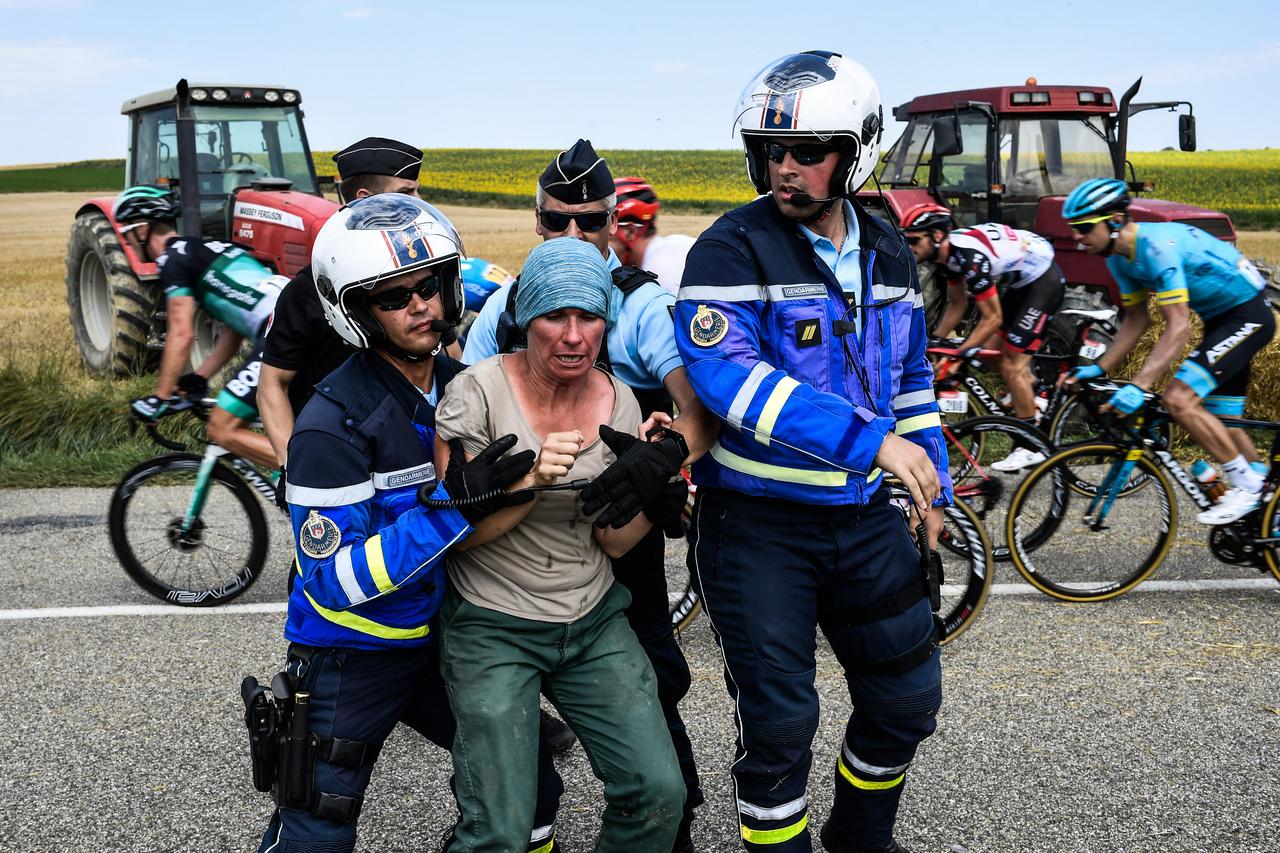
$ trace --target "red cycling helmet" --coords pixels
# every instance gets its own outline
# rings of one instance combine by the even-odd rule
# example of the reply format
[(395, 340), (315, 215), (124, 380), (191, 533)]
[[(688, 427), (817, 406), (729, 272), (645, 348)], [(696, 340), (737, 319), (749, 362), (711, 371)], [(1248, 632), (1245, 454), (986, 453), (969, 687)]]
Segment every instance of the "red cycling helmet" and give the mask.
[(899, 218), (899, 227), (904, 231), (929, 231), (937, 229), (947, 231), (954, 227), (954, 221), (948, 208), (933, 202), (924, 202), (907, 207)]
[(618, 228), (614, 236), (623, 245), (619, 256), (623, 263), (639, 264), (641, 259), (634, 257), (636, 241), (653, 234), (655, 225), (654, 220), (661, 207), (654, 189), (642, 178), (636, 177), (615, 178), (616, 206), (618, 217)]

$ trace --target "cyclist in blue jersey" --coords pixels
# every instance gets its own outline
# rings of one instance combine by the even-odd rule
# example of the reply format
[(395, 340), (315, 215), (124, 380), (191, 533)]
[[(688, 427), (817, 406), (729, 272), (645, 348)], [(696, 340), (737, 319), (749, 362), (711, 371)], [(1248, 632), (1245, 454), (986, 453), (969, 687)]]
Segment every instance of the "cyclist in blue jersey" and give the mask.
[[(208, 381), (236, 354), (245, 339), (253, 342), (250, 354), (238, 367), (219, 395), (208, 422), (209, 438), (223, 448), (267, 467), (275, 467), (275, 456), (266, 436), (248, 427), (257, 417), (256, 397), (262, 344), (275, 304), (288, 277), (275, 275), (239, 246), (198, 236), (180, 237), (175, 227), (179, 209), (169, 190), (139, 185), (128, 189), (116, 199), (112, 213), (126, 243), (139, 258), (157, 263), (164, 295), (167, 325), (164, 349), (153, 394), (132, 402), (131, 409), (135, 417), (154, 420), (167, 406), (167, 401), (175, 391), (192, 398), (208, 394)], [(225, 326), (210, 354), (190, 373), (180, 375), (189, 357), (195, 334), (195, 313), (197, 306)]]
[(1264, 479), (1249, 463), (1259, 459), (1256, 448), (1243, 430), (1228, 430), (1217, 416), (1242, 416), (1252, 360), (1268, 344), (1275, 331), (1274, 315), (1261, 293), (1264, 283), (1256, 269), (1236, 248), (1184, 223), (1137, 223), (1128, 216), (1129, 196), (1125, 182), (1113, 179), (1094, 179), (1078, 186), (1064, 201), (1063, 214), (1088, 254), (1105, 256), (1108, 268), (1117, 281), (1125, 310), (1115, 341), (1098, 363), (1073, 370), (1073, 379), (1097, 377), (1122, 363), (1148, 328), (1149, 316), (1144, 304), (1152, 293), (1168, 326), (1139, 372), (1110, 398), (1109, 407), (1129, 415), (1142, 406), (1143, 396), (1172, 366), (1190, 338), (1190, 313), (1198, 313), (1205, 326), (1200, 344), (1179, 367), (1162, 394), (1162, 402), (1175, 420), (1222, 466), (1232, 487), (1214, 506), (1196, 515), (1201, 524), (1222, 525), (1239, 519), (1258, 506)]

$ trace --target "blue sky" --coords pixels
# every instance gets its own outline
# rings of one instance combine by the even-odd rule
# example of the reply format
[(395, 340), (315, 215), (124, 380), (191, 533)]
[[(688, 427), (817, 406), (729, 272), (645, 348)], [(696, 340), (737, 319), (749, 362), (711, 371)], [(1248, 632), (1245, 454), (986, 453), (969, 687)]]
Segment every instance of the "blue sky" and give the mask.
[[(1275, 109), (1280, 71), (1280, 6), (1271, 2), (1135, 2), (1111, 4), (1088, 0), (1051, 3), (973, 1), (949, 4), (803, 0), (719, 4), (660, 0), (581, 4), (324, 0), (307, 3), (106, 3), (83, 0), (0, 0), (0, 109), (6, 117), (0, 139), (0, 165), (124, 155), (127, 126), (118, 108), (126, 98), (171, 85), (178, 79), (290, 85), (301, 90), (313, 149), (337, 149), (365, 135), (391, 136), (426, 147), (565, 147), (585, 135), (602, 148), (731, 148), (732, 107), (742, 86), (764, 62), (792, 51), (824, 47), (855, 57), (876, 76), (887, 108), (926, 92), (1019, 82), (1034, 74), (1042, 83), (1107, 84), (1119, 95), (1139, 74), (1145, 77), (1140, 99), (1193, 101), (1201, 149), (1280, 146), (1280, 112)], [(1130, 148), (1148, 150), (1176, 144), (1176, 119), (1154, 111), (1134, 119)]]

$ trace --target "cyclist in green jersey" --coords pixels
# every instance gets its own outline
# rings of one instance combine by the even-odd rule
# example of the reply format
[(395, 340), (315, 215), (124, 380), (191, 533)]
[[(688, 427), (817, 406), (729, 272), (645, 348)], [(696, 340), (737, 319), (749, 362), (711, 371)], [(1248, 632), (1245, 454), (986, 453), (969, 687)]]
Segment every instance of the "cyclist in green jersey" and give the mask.
[[(208, 393), (208, 379), (229, 362), (245, 339), (254, 341), (250, 357), (243, 361), (218, 397), (208, 423), (209, 439), (230, 451), (265, 466), (275, 467), (275, 457), (267, 437), (248, 428), (257, 417), (256, 395), (262, 343), (277, 298), (287, 277), (275, 275), (241, 247), (200, 237), (180, 237), (175, 227), (179, 208), (169, 191), (158, 187), (129, 187), (114, 203), (113, 216), (127, 245), (142, 259), (157, 262), (166, 301), (167, 332), (154, 394), (132, 402), (131, 410), (135, 417), (151, 420), (163, 412), (174, 393), (201, 397)], [(197, 306), (225, 326), (210, 354), (191, 373), (181, 374), (189, 358), (195, 332), (195, 311)]]

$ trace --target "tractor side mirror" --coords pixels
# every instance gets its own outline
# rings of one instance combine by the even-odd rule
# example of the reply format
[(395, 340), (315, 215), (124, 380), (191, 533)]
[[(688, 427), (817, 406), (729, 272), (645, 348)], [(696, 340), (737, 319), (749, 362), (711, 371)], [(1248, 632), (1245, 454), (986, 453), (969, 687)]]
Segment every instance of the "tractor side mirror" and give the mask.
[(957, 155), (963, 153), (963, 146), (958, 119), (953, 116), (944, 116), (932, 120), (933, 150), (933, 158), (938, 158)]
[(1180, 114), (1178, 123), (1179, 129), (1179, 148), (1183, 151), (1196, 151), (1196, 140), (1195, 119), (1193, 114)]

